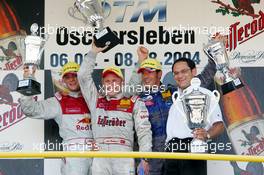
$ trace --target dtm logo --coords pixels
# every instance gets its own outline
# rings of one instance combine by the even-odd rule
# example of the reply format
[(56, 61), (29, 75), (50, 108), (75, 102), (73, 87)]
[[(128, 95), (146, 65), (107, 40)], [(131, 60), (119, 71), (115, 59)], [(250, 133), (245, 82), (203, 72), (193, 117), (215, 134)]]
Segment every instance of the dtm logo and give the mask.
[[(127, 1), (114, 1), (112, 5), (111, 5), (107, 2), (102, 2), (102, 5), (104, 9), (104, 16), (108, 17), (109, 16), (110, 16), (112, 10), (115, 10), (115, 13), (112, 14), (118, 14), (115, 18), (115, 22), (120, 23), (124, 22), (124, 20), (128, 19), (130, 23), (131, 22), (138, 22), (139, 19), (142, 13), (144, 23), (145, 22), (152, 22), (157, 13), (158, 18), (158, 22), (166, 22), (167, 14), (167, 2), (165, 1), (159, 1), (154, 5), (150, 4), (150, 2), (152, 3), (154, 2), (143, 0), (137, 1), (137, 4), (135, 4), (135, 1), (131, 0)], [(132, 12), (132, 13), (129, 12), (133, 11)]]
[(86, 117), (82, 119), (77, 122), (76, 127), (77, 131), (91, 130), (92, 129), (91, 126), (92, 128), (91, 123), (91, 118), (87, 118), (89, 117), (87, 115)]

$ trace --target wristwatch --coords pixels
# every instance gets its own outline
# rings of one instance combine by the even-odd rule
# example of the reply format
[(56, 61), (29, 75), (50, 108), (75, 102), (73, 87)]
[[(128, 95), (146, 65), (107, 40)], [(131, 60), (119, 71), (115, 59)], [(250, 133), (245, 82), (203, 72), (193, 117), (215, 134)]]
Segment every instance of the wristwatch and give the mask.
[(207, 141), (211, 141), (212, 140), (210, 135), (208, 131), (206, 137)]

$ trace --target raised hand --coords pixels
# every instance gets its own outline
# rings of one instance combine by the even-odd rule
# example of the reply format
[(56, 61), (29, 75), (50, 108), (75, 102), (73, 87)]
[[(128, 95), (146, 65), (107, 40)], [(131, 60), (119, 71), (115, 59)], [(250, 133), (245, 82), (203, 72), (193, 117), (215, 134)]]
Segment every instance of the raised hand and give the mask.
[(94, 44), (94, 40), (92, 43), (92, 52), (97, 53), (99, 53), (106, 49), (108, 46), (107, 44), (105, 47), (101, 48), (102, 47), (98, 47)]
[(137, 50), (138, 58), (138, 62), (141, 64), (144, 60), (148, 58), (149, 50), (143, 46), (139, 46)]

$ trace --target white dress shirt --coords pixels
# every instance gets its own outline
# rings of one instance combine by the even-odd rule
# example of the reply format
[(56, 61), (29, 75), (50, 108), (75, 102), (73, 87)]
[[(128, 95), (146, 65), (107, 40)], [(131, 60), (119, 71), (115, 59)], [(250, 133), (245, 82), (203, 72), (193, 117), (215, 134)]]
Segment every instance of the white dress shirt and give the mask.
[[(170, 109), (168, 116), (166, 132), (167, 132), (167, 137), (166, 142), (170, 141), (172, 138), (176, 137), (180, 139), (183, 139), (189, 137), (193, 137), (192, 130), (188, 127), (186, 115), (183, 115), (173, 103)], [(207, 124), (205, 128), (207, 130), (215, 123), (220, 121), (224, 121), (222, 119), (222, 115), (219, 104), (217, 105), (213, 112), (211, 114), (209, 118), (209, 122)]]

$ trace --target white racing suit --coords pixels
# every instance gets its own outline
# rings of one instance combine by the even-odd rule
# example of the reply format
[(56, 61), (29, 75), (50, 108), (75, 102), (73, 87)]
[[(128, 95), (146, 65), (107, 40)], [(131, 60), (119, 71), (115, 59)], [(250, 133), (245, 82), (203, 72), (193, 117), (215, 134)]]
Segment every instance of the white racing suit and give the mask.
[[(93, 139), (91, 127), (91, 121), (90, 112), (84, 99), (80, 93), (74, 93), (72, 92), (68, 95), (62, 95), (56, 92), (55, 96), (43, 101), (34, 101), (32, 97), (28, 97), (24, 96), (21, 97), (21, 106), (22, 110), (26, 116), (31, 118), (38, 119), (54, 119), (57, 123), (59, 127), (59, 133), (63, 140), (63, 151), (87, 151), (91, 150), (91, 146), (93, 142)], [(91, 175), (92, 158), (66, 158), (62, 160), (61, 171), (62, 175)]]
[[(124, 97), (123, 93), (118, 94), (115, 98), (109, 98), (106, 96), (99, 96), (96, 87), (92, 78), (92, 73), (95, 66), (95, 60), (96, 54), (90, 51), (85, 58), (78, 73), (78, 80), (85, 99), (91, 111), (93, 130), (93, 136), (100, 150), (105, 151), (133, 151), (134, 139), (134, 129), (138, 137), (139, 151), (151, 151), (152, 143), (151, 125), (148, 119), (148, 112), (143, 102), (136, 96), (128, 98)], [(92, 175), (135, 175), (134, 159), (130, 158), (94, 158), (92, 168)]]

